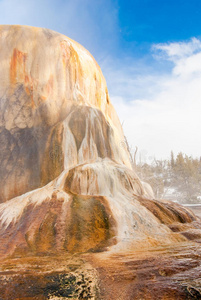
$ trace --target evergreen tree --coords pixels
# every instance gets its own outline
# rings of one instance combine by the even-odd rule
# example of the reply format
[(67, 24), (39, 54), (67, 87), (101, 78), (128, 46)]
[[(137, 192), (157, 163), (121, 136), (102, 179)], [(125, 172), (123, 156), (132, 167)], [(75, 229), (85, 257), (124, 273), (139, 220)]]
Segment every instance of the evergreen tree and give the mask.
[(174, 168), (175, 164), (174, 154), (172, 150), (171, 153), (171, 159), (170, 164), (171, 162), (171, 167)]
[(171, 151), (170, 160), (155, 160), (150, 164), (143, 164), (141, 163), (136, 166), (138, 174), (139, 174), (142, 180), (148, 182), (152, 187), (156, 198), (163, 198), (175, 200), (181, 203), (194, 203), (201, 202), (201, 159), (194, 159), (180, 152), (175, 159), (173, 151)]

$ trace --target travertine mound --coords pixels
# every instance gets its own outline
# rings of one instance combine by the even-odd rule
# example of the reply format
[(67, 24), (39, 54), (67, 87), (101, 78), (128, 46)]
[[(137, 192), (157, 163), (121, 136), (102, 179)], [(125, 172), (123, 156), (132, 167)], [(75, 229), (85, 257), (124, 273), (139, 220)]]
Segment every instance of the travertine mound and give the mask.
[[(64, 252), (102, 251), (113, 245), (112, 249), (137, 248), (162, 244), (169, 244), (186, 241), (189, 236), (193, 239), (199, 238), (199, 222), (192, 212), (172, 203), (153, 200), (153, 194), (140, 180), (131, 167), (129, 155), (120, 123), (109, 98), (105, 80), (99, 67), (92, 56), (79, 44), (60, 34), (44, 29), (21, 26), (0, 26), (0, 136), (0, 191), (0, 254), (4, 256), (9, 255), (26, 256), (35, 254), (46, 255)], [(188, 228), (188, 232), (182, 229)]]
[(124, 146), (119, 149), (120, 143), (125, 139), (118, 119), (109, 99), (106, 83), (101, 71), (94, 59), (82, 46), (61, 34), (45, 29), (20, 26), (0, 26), (0, 43), (1, 47), (0, 56), (1, 67), (0, 74), (0, 159), (1, 166), (0, 173), (0, 188), (1, 192), (0, 201), (2, 202), (44, 185), (54, 179), (64, 170), (77, 164), (84, 163), (99, 157), (108, 157), (120, 163), (130, 167), (127, 151)]

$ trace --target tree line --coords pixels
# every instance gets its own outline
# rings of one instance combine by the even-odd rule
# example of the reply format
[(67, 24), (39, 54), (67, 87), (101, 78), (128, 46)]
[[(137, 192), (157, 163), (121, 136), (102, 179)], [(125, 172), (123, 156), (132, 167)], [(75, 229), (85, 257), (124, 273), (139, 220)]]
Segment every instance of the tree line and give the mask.
[(176, 157), (172, 151), (170, 157), (170, 158), (166, 160), (158, 160), (154, 159), (150, 164), (139, 162), (134, 164), (135, 169), (141, 180), (149, 183), (152, 187), (155, 193), (155, 197), (159, 199), (169, 199), (183, 204), (188, 203), (201, 203), (201, 158), (194, 158), (182, 153), (183, 152), (178, 153)]

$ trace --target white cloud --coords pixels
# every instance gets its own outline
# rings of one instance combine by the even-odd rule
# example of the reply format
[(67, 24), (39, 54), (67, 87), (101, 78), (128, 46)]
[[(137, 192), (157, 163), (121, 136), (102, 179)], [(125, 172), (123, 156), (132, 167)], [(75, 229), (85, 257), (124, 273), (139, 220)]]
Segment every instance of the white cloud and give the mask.
[(170, 43), (158, 44), (154, 44), (152, 47), (152, 51), (156, 51), (156, 58), (158, 57), (160, 60), (161, 58), (170, 60), (174, 62), (177, 62), (178, 59), (181, 59), (189, 56), (196, 52), (201, 50), (201, 42), (200, 40), (196, 38), (192, 38), (189, 42), (178, 42)]
[(175, 65), (173, 69), (173, 73), (180, 76), (184, 77), (188, 77), (192, 75), (192, 73), (199, 73), (200, 75), (201, 69), (201, 42), (200, 40), (196, 38), (192, 38), (189, 42), (185, 42), (160, 44), (156, 44), (152, 46), (152, 50), (156, 59), (165, 59), (173, 62)]
[(201, 74), (201, 52), (194, 54), (177, 62), (176, 65), (173, 70), (174, 74), (177, 75), (184, 77), (198, 76), (200, 76)]
[[(138, 146), (146, 155), (147, 160), (154, 157), (159, 158), (167, 158), (172, 150), (176, 153), (181, 151), (189, 155), (197, 156), (201, 156), (201, 135), (200, 131), (201, 127), (201, 65), (201, 42), (194, 38), (190, 42), (184, 43), (176, 43), (155, 45), (155, 51), (159, 48), (161, 57), (164, 59), (163, 50), (168, 60), (172, 60), (174, 64), (170, 72), (159, 74), (150, 73), (149, 78), (146, 74), (140, 78), (140, 82), (135, 81), (130, 91), (134, 95), (135, 88), (141, 87), (141, 97), (133, 97), (132, 102), (122, 96), (119, 97), (113, 90), (111, 96), (114, 105), (117, 110), (121, 120), (124, 121), (124, 130), (129, 142), (133, 147)], [(124, 79), (124, 89), (129, 88), (131, 84), (126, 84), (126, 79)], [(125, 72), (122, 76), (127, 76)], [(147, 94), (147, 88), (150, 90)]]

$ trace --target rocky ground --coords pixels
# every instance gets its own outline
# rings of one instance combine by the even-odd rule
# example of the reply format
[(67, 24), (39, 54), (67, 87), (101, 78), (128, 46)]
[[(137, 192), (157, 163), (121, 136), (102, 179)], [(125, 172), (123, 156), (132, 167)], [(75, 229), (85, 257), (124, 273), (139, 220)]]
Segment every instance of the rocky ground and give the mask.
[(150, 300), (181, 299), (201, 299), (201, 265), (200, 261), (201, 255), (201, 247), (195, 244), (189, 245), (185, 245), (173, 248), (171, 247), (164, 247), (144, 252), (135, 252), (116, 254), (103, 258), (99, 260), (92, 258), (93, 264), (98, 272), (100, 280), (100, 299), (105, 299), (109, 300), (116, 299), (122, 300), (125, 299)]
[(187, 243), (173, 247), (167, 246), (151, 249), (144, 251), (124, 251), (117, 253), (113, 252), (91, 253), (76, 255), (69, 255), (61, 257), (45, 257), (11, 258), (1, 262), (0, 273), (0, 299), (4, 300), (51, 299), (80, 299), (129, 300), (134, 299), (138, 300), (197, 299), (201, 299), (201, 246), (196, 243)]

